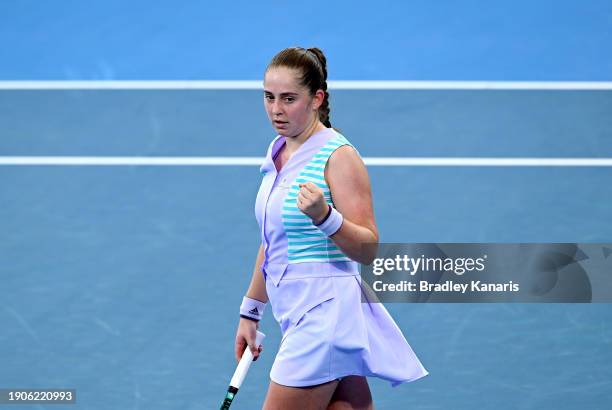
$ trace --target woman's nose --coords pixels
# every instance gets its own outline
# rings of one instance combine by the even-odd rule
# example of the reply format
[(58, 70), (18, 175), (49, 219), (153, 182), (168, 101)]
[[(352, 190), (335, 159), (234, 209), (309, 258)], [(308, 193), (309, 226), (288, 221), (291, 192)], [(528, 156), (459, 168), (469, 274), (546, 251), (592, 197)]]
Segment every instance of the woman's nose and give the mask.
[(278, 101), (274, 101), (272, 104), (272, 113), (276, 115), (278, 114), (282, 114), (282, 111), (280, 103)]

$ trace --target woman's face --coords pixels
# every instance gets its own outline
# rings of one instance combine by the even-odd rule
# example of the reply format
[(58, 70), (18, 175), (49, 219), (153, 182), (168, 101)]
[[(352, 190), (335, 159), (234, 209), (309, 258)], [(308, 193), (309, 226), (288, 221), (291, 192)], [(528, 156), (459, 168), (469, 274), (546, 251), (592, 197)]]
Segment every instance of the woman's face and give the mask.
[(307, 89), (298, 83), (299, 72), (294, 69), (283, 67), (272, 67), (265, 73), (264, 82), (264, 105), (268, 116), (275, 130), (281, 135), (288, 137), (294, 137), (303, 133), (317, 119), (317, 110), (320, 105), (319, 98), (313, 98)]

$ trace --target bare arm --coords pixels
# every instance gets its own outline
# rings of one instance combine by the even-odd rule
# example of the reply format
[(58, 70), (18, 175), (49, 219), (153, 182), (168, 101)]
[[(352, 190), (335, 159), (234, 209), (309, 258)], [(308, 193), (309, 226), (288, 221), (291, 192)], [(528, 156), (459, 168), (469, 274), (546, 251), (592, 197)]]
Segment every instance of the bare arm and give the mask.
[(259, 248), (256, 258), (255, 265), (253, 271), (253, 273), (249, 287), (245, 296), (267, 303), (268, 299), (263, 274), (261, 267), (264, 260), (264, 248), (262, 243)]
[[(370, 185), (368, 174), (363, 162), (352, 146), (345, 145), (335, 150), (328, 160), (325, 171), (325, 178), (329, 187), (334, 204), (337, 209), (343, 216), (343, 222), (339, 230), (330, 237), (335, 244), (351, 259), (364, 264), (370, 264), (376, 255), (376, 245), (365, 248), (361, 244), (368, 243), (378, 244), (378, 232), (374, 218)], [(325, 198), (322, 189), (311, 182), (300, 184), (300, 191), (297, 198), (297, 205), (300, 210), (311, 218), (315, 224), (320, 224), (330, 210)]]
[(345, 145), (337, 149), (329, 159), (325, 172), (325, 177), (329, 186), (336, 209), (342, 214), (344, 219), (341, 227), (331, 238), (338, 247), (348, 256), (355, 261), (366, 264), (371, 263), (375, 256), (375, 247), (369, 247), (366, 255), (361, 245), (365, 243), (377, 243), (379, 238), (373, 210), (371, 188), (368, 174), (365, 165), (355, 150), (350, 146)]
[[(235, 357), (237, 363), (248, 345), (256, 361), (263, 348), (255, 346), (256, 330), (259, 326), (258, 322), (240, 317), (235, 340)], [(264, 248), (262, 243), (259, 248), (256, 259), (252, 277), (249, 287), (246, 293), (247, 297), (267, 303), (268, 299), (262, 272), (261, 268), (264, 258)]]

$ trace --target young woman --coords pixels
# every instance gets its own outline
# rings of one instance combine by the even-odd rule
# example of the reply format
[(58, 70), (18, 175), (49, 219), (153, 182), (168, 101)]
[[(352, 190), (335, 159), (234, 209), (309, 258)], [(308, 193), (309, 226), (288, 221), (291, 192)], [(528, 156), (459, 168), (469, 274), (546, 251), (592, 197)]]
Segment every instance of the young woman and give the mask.
[(263, 409), (373, 409), (372, 398), (365, 376), (381, 377), (395, 385), (424, 377), (427, 372), (382, 304), (363, 302), (358, 263), (370, 264), (374, 257), (373, 251), (361, 247), (363, 243), (378, 243), (378, 233), (374, 217), (368, 173), (358, 153), (348, 140), (330, 126), (326, 60), (320, 49), (287, 48), (278, 53), (266, 69), (264, 81), (264, 105), (271, 123), (279, 135), (271, 142), (261, 169), (263, 176), (255, 207), (262, 243), (259, 249), (251, 282), (240, 309), (241, 317), (237, 331), (235, 353), (238, 360), (248, 345), (256, 358), (261, 351), (255, 345), (255, 332), (267, 301), (271, 304), (273, 314), (281, 328), (282, 340), (270, 374), (271, 381)]

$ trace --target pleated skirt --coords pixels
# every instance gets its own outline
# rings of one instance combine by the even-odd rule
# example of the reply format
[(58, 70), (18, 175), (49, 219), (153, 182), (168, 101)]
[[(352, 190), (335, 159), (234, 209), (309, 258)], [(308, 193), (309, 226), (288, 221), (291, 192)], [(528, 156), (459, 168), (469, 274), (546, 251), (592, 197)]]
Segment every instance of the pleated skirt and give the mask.
[(266, 288), (274, 316), (281, 328), (282, 338), (270, 375), (271, 380), (281, 385), (299, 387), (316, 385), (350, 375), (378, 377), (388, 381), (394, 386), (419, 379), (428, 374), (392, 317), (382, 303), (362, 302), (362, 292), (361, 277), (357, 274), (341, 276), (283, 277), (276, 287), (270, 280), (266, 280)]

